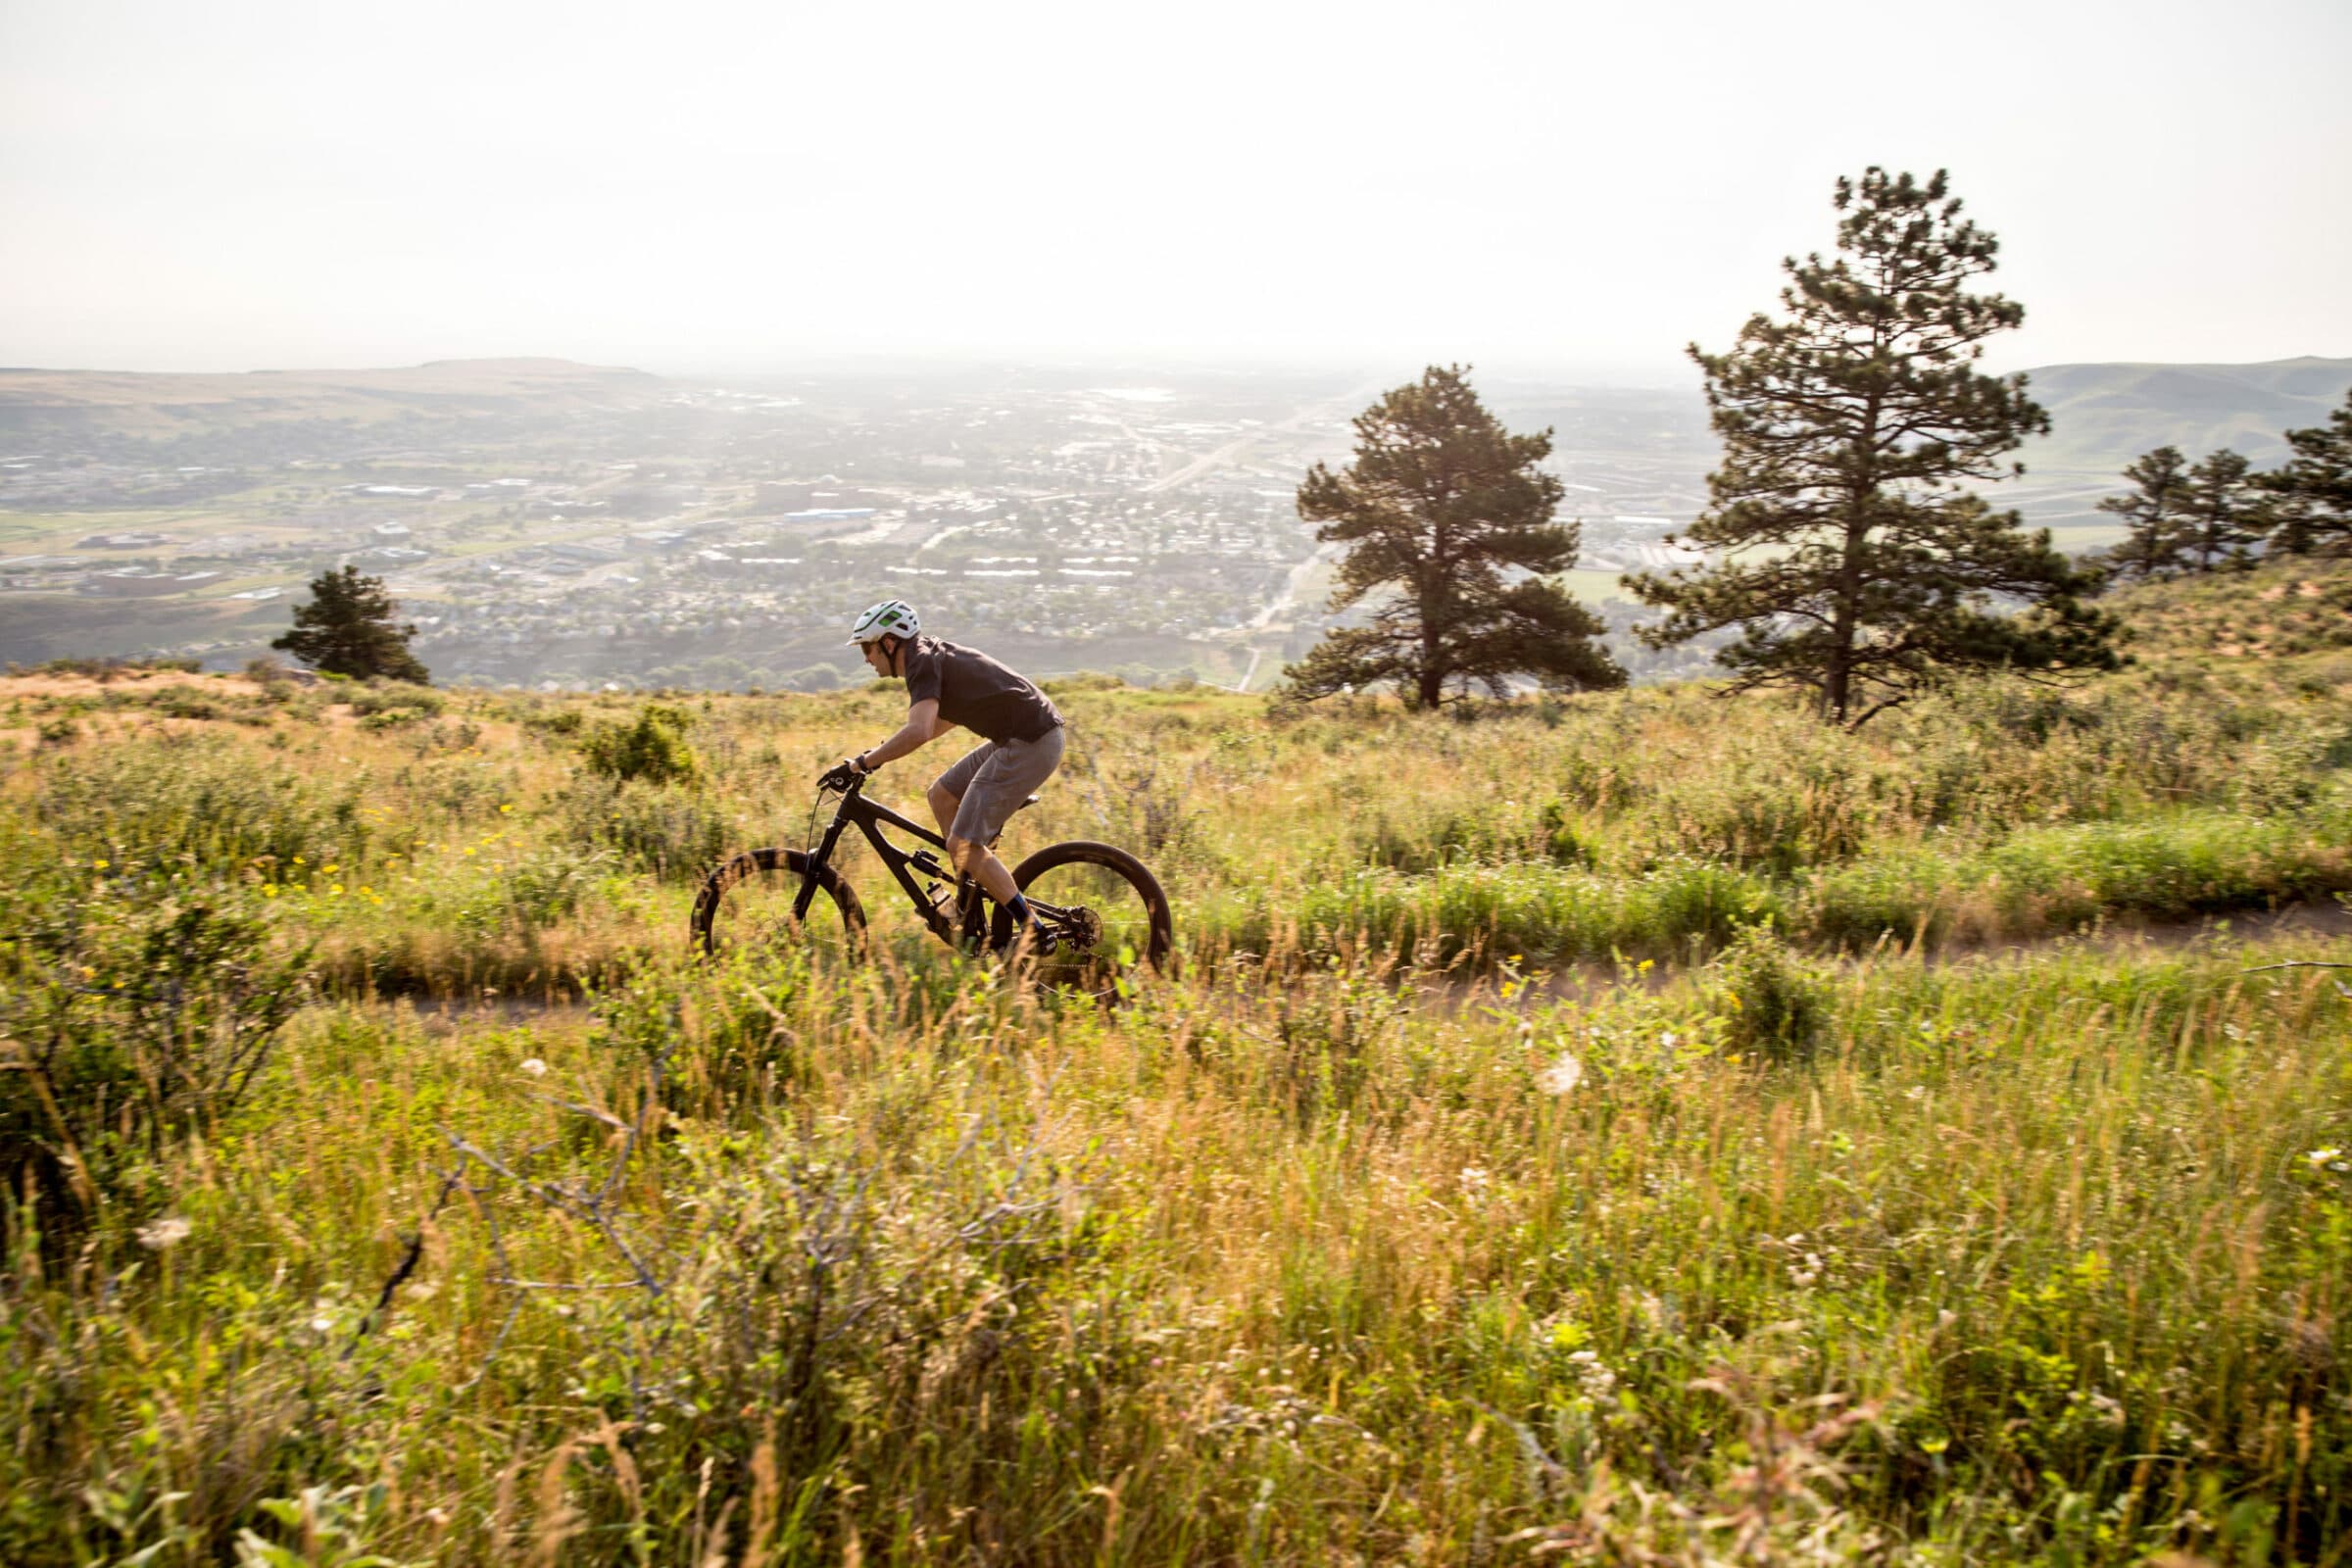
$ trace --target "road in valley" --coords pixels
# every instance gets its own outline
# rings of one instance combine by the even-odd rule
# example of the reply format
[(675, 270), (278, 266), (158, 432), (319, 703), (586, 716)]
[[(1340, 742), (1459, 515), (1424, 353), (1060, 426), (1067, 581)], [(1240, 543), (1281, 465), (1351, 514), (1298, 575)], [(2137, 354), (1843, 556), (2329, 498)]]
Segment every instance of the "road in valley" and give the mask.
[(1152, 494), (1177, 487), (1243, 457), (1250, 448), (1270, 435), (1295, 433), (1314, 422), (1355, 407), (1380, 384), (1375, 380), (1302, 409), (1279, 424), (1251, 430), (1141, 487), (1144, 494)]
[[(1341, 553), (1338, 545), (1325, 545), (1290, 571), (1279, 597), (1258, 612), (1247, 628), (1248, 632), (1265, 632), (1297, 605), (1305, 581), (1319, 564), (1336, 560)], [(1263, 649), (1254, 643), (1250, 647), (1250, 661), (1233, 690), (1248, 692), (1262, 661)]]

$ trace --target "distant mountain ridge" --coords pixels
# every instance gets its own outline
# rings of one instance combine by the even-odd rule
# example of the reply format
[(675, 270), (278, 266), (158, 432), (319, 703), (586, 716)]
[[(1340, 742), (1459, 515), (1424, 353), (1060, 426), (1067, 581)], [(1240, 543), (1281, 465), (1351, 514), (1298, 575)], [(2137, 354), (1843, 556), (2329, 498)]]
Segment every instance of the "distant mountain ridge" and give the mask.
[(2023, 456), (2031, 471), (2113, 474), (2144, 452), (2166, 444), (2178, 447), (2193, 460), (2222, 447), (2233, 448), (2260, 467), (2274, 465), (2285, 457), (2282, 430), (2323, 424), (2352, 387), (2352, 359), (2306, 357), (2246, 365), (2128, 363), (2053, 365), (2028, 370), (2031, 394), (2051, 414), (2052, 435), (2029, 444)]
[(626, 408), (656, 401), (671, 384), (651, 372), (546, 358), (434, 361), (408, 368), (354, 369), (285, 369), (223, 373), (154, 372), (0, 368), (0, 434), (19, 436), (79, 432), (157, 437), (296, 419), (313, 419), (368, 423), (405, 415), (440, 416), (573, 408)]
[[(15, 444), (84, 435), (161, 440), (300, 421), (366, 426), (393, 420), (561, 417), (576, 411), (624, 411), (656, 405), (676, 392), (679, 384), (652, 372), (547, 357), (437, 361), (400, 368), (282, 369), (225, 373), (146, 372), (0, 368), (0, 436)], [(2283, 430), (2323, 424), (2352, 387), (2352, 358), (2304, 357), (2255, 364), (2052, 364), (2028, 370), (2033, 396), (2052, 415), (2053, 432), (2023, 450), (2031, 477), (2009, 488), (2030, 513), (2069, 514), (2089, 505), (2086, 499), (2034, 493), (2106, 484), (2140, 454), (2170, 443), (2194, 460), (2227, 445), (2265, 467), (2284, 459)], [(1702, 414), (1693, 395), (1690, 420), (1673, 430), (1705, 446)]]

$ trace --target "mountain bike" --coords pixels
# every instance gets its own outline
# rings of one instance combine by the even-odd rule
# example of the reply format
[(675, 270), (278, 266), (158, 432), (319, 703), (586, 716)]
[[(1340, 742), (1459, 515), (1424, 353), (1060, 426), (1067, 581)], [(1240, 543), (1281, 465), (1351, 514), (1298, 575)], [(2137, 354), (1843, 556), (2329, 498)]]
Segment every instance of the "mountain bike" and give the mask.
[[(735, 855), (708, 873), (697, 895), (692, 915), (693, 941), (706, 956), (737, 948), (799, 945), (856, 961), (866, 952), (867, 920), (862, 902), (834, 862), (844, 832), (856, 825), (895, 879), (923, 925), (940, 940), (970, 953), (1012, 951), (1040, 983), (1113, 999), (1127, 995), (1143, 974), (1173, 972), (1172, 908), (1156, 878), (1138, 858), (1113, 845), (1072, 840), (1039, 850), (1011, 869), (1015, 885), (1028, 899), (1042, 929), (1015, 937), (1012, 917), (968, 876), (960, 876), (941, 858), (944, 837), (864, 795), (865, 776), (844, 762), (820, 778), (811, 824), (829, 793), (840, 796), (832, 820), (812, 849), (761, 848)], [(921, 841), (911, 852), (891, 841), (885, 827)]]

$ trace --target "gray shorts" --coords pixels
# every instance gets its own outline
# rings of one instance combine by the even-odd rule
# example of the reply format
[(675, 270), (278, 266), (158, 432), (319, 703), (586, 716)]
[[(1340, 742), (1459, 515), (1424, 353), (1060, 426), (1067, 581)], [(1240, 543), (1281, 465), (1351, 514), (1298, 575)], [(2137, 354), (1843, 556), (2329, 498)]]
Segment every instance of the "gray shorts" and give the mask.
[(1015, 809), (1055, 771), (1063, 758), (1066, 732), (1058, 725), (1032, 741), (987, 742), (971, 751), (940, 775), (933, 785), (960, 798), (949, 836), (986, 846), (999, 835)]

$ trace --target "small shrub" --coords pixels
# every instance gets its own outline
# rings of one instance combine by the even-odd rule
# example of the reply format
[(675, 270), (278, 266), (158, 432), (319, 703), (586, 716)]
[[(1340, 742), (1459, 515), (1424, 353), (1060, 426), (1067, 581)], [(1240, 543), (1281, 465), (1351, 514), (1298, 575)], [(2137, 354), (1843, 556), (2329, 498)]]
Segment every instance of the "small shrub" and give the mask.
[(436, 720), (420, 729), (413, 738), (411, 744), (416, 756), (422, 757), (437, 751), (462, 752), (469, 750), (478, 744), (482, 733), (481, 726), (470, 719), (462, 719), (454, 723)]
[(371, 682), (348, 698), (347, 702), (352, 712), (363, 720), (383, 715), (399, 715), (391, 722), (400, 723), (440, 714), (446, 709), (446, 698), (429, 688), (399, 682)]
[(222, 716), (222, 709), (209, 698), (182, 687), (173, 687), (156, 695), (150, 706), (156, 711), (166, 716), (195, 720), (213, 720)]
[(721, 856), (730, 839), (730, 822), (717, 807), (700, 794), (674, 791), (643, 783), (584, 783), (565, 794), (561, 808), (568, 836), (574, 843), (613, 851), (627, 866), (672, 881), (697, 877)]
[(690, 780), (699, 775), (700, 761), (683, 736), (694, 720), (686, 710), (669, 705), (648, 704), (629, 723), (604, 722), (588, 732), (581, 742), (582, 757), (592, 771), (611, 780), (660, 785)]
[(230, 884), (199, 889), (155, 875), (121, 875), (87, 888), (65, 883), (21, 892), (7, 915), (16, 939), (1, 948), (0, 1032), (12, 1041), (8, 1072), (0, 1073), (0, 1165), (13, 1191), (27, 1183), (50, 1212), (89, 1211), (123, 1186), (176, 1133), (209, 1125), (235, 1107), (265, 1066), (275, 1036), (308, 997), (308, 948), (282, 948), (256, 897)]
[(1818, 965), (1797, 956), (1770, 929), (1760, 924), (1741, 926), (1736, 939), (1715, 963), (1715, 989), (1727, 1020), (1725, 1043), (1730, 1049), (1781, 1062), (1803, 1060), (1813, 1054), (1831, 1012), (1827, 980)]

